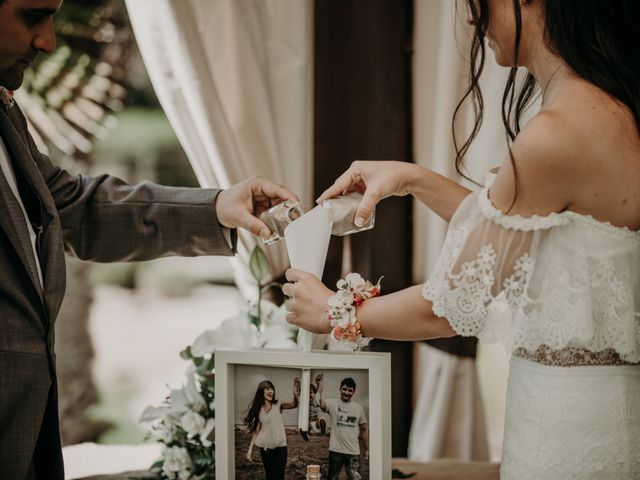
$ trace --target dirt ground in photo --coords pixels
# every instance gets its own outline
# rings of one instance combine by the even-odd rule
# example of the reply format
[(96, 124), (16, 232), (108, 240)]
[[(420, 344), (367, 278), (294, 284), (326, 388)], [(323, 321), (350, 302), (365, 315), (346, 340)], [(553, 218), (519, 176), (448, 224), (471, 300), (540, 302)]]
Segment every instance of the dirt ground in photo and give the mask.
[[(288, 456), (286, 474), (286, 480), (304, 480), (306, 476), (306, 466), (313, 464), (320, 465), (323, 480), (327, 478), (328, 466), (329, 433), (323, 435), (317, 434), (309, 435), (309, 441), (305, 441), (296, 429), (287, 429), (287, 438)], [(253, 462), (248, 463), (246, 459), (246, 453), (250, 442), (251, 436), (241, 429), (235, 429), (235, 461), (236, 465), (235, 480), (259, 480), (264, 479), (264, 470), (260, 458), (259, 449), (254, 446), (253, 457)], [(369, 480), (369, 462), (364, 460), (365, 455), (361, 454), (360, 463), (360, 472), (363, 480)], [(364, 454), (364, 445), (360, 439), (360, 449)], [(340, 479), (346, 479), (344, 472), (342, 472)]]

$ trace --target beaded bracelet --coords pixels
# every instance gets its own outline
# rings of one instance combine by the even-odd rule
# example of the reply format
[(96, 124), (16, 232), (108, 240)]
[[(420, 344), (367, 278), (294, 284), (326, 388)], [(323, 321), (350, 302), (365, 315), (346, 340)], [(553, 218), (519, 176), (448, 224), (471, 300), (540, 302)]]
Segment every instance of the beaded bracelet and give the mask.
[(380, 284), (382, 276), (374, 286), (370, 281), (365, 281), (358, 273), (350, 273), (345, 278), (338, 281), (337, 284), (338, 291), (326, 301), (329, 306), (329, 318), (332, 328), (331, 334), (337, 341), (345, 343), (352, 343), (354, 351), (359, 350), (370, 342), (370, 339), (362, 336), (361, 326), (356, 318), (356, 307), (362, 304), (366, 300), (380, 295)]

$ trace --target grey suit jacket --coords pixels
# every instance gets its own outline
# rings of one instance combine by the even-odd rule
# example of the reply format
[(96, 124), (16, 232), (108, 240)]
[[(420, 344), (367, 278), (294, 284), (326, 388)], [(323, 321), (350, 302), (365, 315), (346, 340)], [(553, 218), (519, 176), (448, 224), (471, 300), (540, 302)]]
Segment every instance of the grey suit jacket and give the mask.
[(214, 206), (217, 190), (162, 187), (148, 182), (131, 186), (114, 177), (104, 175), (94, 178), (75, 176), (56, 166), (36, 148), (18, 106), (7, 108), (0, 103), (0, 134), (6, 145), (15, 169), (22, 175), (39, 205), (40, 218), (29, 218), (41, 232), (38, 236), (39, 254), (44, 280), (44, 292), (29, 267), (27, 256), (34, 254), (21, 243), (1, 189), (0, 194), (0, 478), (4, 480), (24, 480), (32, 460), (39, 478), (64, 479), (58, 421), (54, 339), (54, 323), (65, 292), (65, 251), (82, 259), (103, 262), (144, 260), (171, 255), (191, 256), (204, 254), (234, 255), (235, 231), (232, 235), (234, 247), (230, 248), (216, 219)]

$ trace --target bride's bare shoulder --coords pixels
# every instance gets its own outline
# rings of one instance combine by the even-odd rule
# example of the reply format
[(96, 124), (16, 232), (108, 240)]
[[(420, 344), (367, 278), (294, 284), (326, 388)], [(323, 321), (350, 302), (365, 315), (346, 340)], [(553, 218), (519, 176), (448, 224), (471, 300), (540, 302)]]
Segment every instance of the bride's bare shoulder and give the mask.
[(565, 210), (571, 201), (573, 186), (571, 182), (571, 174), (575, 170), (582, 146), (579, 131), (566, 116), (554, 111), (546, 111), (538, 114), (529, 121), (517, 136), (511, 147), (509, 156), (502, 164), (491, 190), (491, 199), (497, 207), (523, 216), (540, 215)]
[[(550, 213), (569, 209), (604, 216), (615, 206), (625, 202), (629, 198), (640, 198), (640, 188), (636, 179), (640, 177), (640, 140), (635, 120), (627, 108), (600, 91), (588, 88), (574, 88), (572, 95), (565, 95), (531, 119), (518, 135), (511, 148), (512, 158), (505, 161), (492, 188), (492, 199), (498, 207), (511, 208), (513, 212), (525, 215)], [(615, 207), (621, 217), (612, 221), (625, 224), (636, 215), (631, 209), (640, 208), (640, 204), (634, 207), (629, 205), (630, 210), (626, 216), (619, 207)]]

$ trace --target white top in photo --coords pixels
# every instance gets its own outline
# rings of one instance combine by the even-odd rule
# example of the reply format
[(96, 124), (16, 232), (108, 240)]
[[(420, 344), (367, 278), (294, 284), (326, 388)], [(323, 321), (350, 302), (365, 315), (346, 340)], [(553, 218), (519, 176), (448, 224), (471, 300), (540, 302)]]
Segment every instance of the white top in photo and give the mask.
[(260, 430), (256, 438), (255, 445), (262, 448), (269, 449), (286, 446), (286, 434), (281, 409), (281, 401), (276, 402), (278, 403), (273, 404), (270, 410), (266, 412), (263, 405), (260, 411), (259, 420), (261, 425)]

